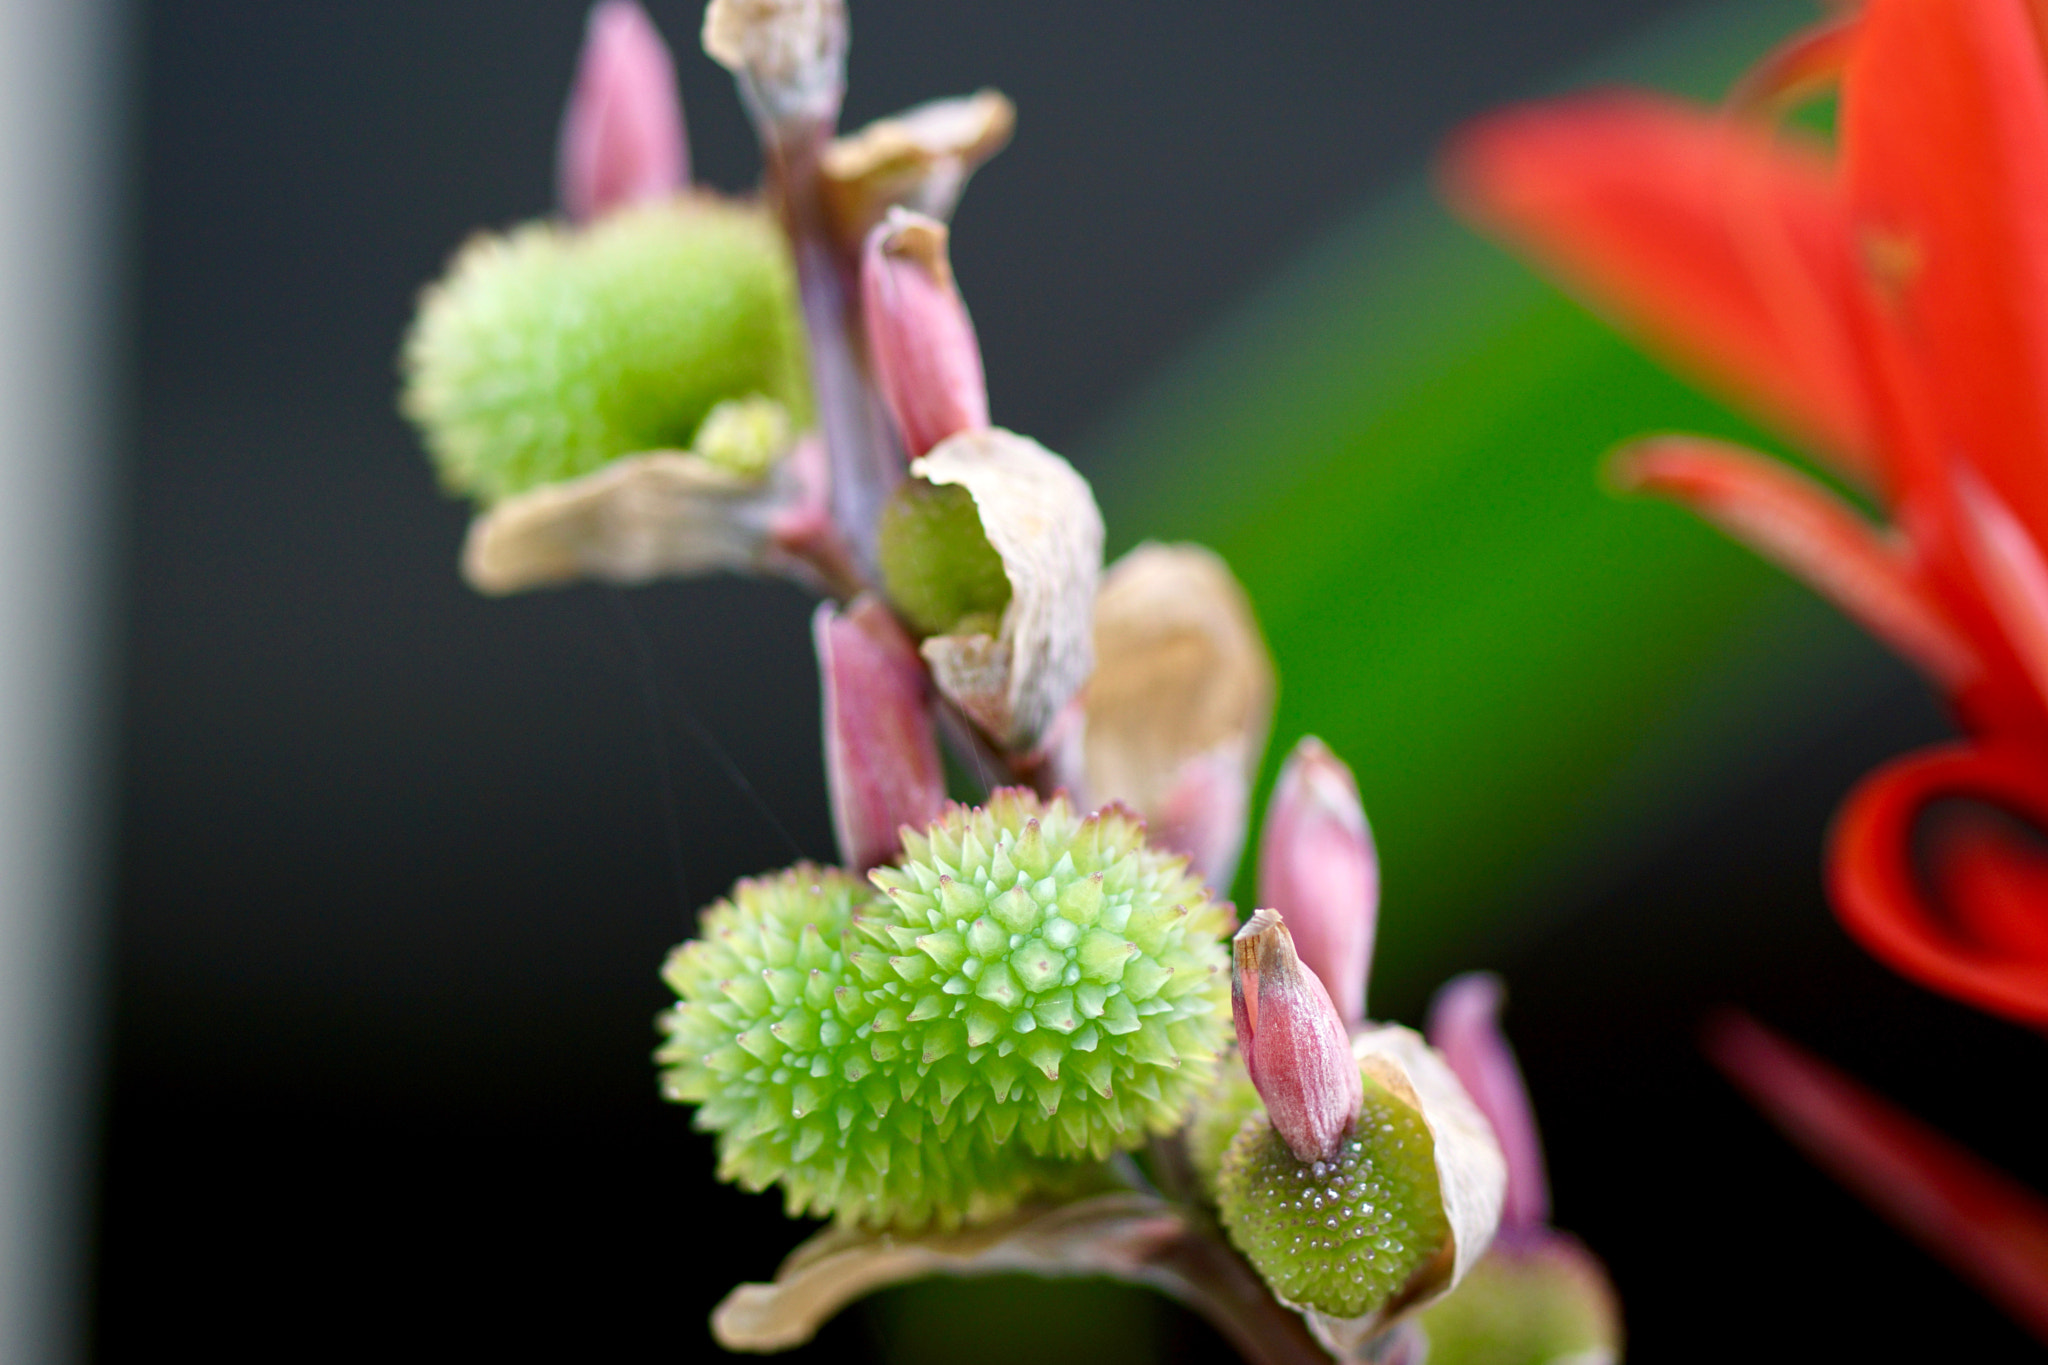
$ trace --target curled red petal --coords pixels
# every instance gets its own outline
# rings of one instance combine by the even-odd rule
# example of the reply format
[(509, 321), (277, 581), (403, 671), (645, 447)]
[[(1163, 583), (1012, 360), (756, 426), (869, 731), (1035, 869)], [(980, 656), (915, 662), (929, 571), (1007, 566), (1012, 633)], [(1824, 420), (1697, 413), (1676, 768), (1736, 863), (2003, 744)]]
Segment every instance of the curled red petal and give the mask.
[[(2035, 938), (2002, 922), (2017, 913), (2048, 923), (2048, 900), (2034, 898), (2033, 891), (2048, 885), (2039, 854), (2016, 840), (1968, 832), (1937, 854), (1933, 887), (1920, 876), (1914, 856), (1916, 830), (1931, 805), (1953, 798), (2004, 811), (2035, 830), (2048, 829), (2048, 766), (2036, 752), (1958, 745), (1927, 750), (1890, 763), (1864, 780), (1839, 813), (1829, 842), (1828, 879), (1832, 902), (1843, 924), (1867, 950), (1898, 972), (1932, 989), (2016, 1022), (2048, 1031), (2048, 952), (2031, 951)], [(1972, 865), (1959, 875), (1959, 856)]]
[(1527, 106), (1483, 118), (1454, 138), (1444, 164), (1445, 189), (1454, 205), (1480, 226), (1526, 252), (1658, 355), (1787, 429), (1803, 446), (1829, 453), (1851, 475), (1881, 486), (1873, 423), (1855, 336), (1863, 313), (1840, 188), (1825, 156), (1751, 124), (1648, 95), (1605, 94)]
[(1815, 1162), (1997, 1304), (2036, 1337), (2048, 1342), (2048, 1203), (1983, 1160), (1745, 1015), (1731, 1010), (1712, 1022), (1705, 1041), (1709, 1056), (1771, 1121)]
[(1611, 465), (1614, 480), (1625, 489), (1658, 494), (1683, 504), (1809, 584), (1951, 692), (1967, 683), (1980, 668), (1974, 649), (1921, 578), (1908, 551), (1816, 482), (1773, 460), (1718, 441), (1691, 437), (1669, 437), (1643, 442), (1624, 451)]

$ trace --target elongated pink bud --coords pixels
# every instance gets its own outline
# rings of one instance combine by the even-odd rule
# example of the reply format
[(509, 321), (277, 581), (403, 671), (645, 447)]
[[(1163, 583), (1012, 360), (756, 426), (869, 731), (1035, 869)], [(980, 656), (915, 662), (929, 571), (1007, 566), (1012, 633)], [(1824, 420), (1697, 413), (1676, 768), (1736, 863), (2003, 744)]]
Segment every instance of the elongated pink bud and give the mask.
[(1241, 1056), (1274, 1128), (1297, 1158), (1307, 1163), (1330, 1158), (1361, 1110), (1364, 1095), (1358, 1063), (1354, 1060), (1346, 1029), (1320, 980), (1302, 962), (1279, 912), (1262, 908), (1235, 934), (1232, 991), (1233, 1017)]
[(1279, 907), (1288, 917), (1301, 957), (1327, 988), (1347, 1028), (1358, 1028), (1365, 1016), (1366, 990), (1375, 934), (1380, 879), (1376, 852), (1351, 771), (1319, 739), (1306, 736), (1296, 747), (1283, 768), (1267, 813), (1260, 850), (1258, 902)]
[(1241, 854), (1248, 817), (1250, 785), (1239, 745), (1224, 745), (1189, 759), (1175, 770), (1171, 783), (1148, 815), (1148, 838), (1152, 843), (1186, 855), (1194, 872), (1219, 892), (1227, 893)]
[(921, 829), (940, 814), (945, 804), (944, 778), (929, 711), (929, 680), (913, 643), (879, 600), (863, 596), (843, 612), (821, 603), (813, 619), (814, 640), (820, 664), (827, 777), (836, 836), (845, 866), (861, 871), (892, 859), (900, 849), (899, 829), (907, 824)]
[(561, 129), (558, 156), (558, 191), (562, 208), (573, 221), (584, 222), (623, 205), (676, 193), (690, 181), (687, 140), (671, 54), (644, 10), (633, 0), (602, 0), (589, 14), (585, 43)]
[(1527, 1090), (1511, 1048), (1498, 1024), (1505, 990), (1499, 978), (1491, 973), (1475, 972), (1456, 977), (1441, 988), (1432, 1003), (1426, 1028), (1427, 1039), (1443, 1056), (1488, 1121), (1506, 1158), (1508, 1179), (1501, 1223), (1502, 1231), (1538, 1229), (1548, 1222), (1549, 1197), (1540, 1140)]
[(881, 390), (893, 413), (910, 457), (916, 459), (951, 435), (990, 426), (985, 380), (976, 333), (957, 289), (948, 256), (948, 229), (936, 219), (894, 208), (866, 239), (862, 264), (862, 294), (868, 343)]

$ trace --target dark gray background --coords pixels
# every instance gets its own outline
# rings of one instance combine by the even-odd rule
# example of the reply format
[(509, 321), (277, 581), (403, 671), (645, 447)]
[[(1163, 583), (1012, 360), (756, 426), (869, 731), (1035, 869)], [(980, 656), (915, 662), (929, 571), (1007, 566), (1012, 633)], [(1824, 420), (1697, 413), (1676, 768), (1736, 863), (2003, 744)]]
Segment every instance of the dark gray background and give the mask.
[[(414, 295), (466, 233), (548, 209), (554, 127), (581, 31), (572, 2), (187, 0), (143, 5), (136, 73), (132, 392), (115, 1027), (102, 1196), (98, 1351), (125, 1361), (181, 1346), (222, 1362), (362, 1353), (665, 1358), (710, 1352), (703, 1314), (735, 1277), (765, 1275), (797, 1235), (771, 1205), (712, 1185), (709, 1146), (655, 1098), (649, 1059), (661, 953), (736, 874), (828, 852), (804, 601), (786, 588), (722, 581), (624, 593), (583, 590), (486, 603), (454, 576), (464, 510), (441, 499), (393, 405), (393, 355)], [(1675, 6), (1660, 0), (1467, 0), (1442, 4), (856, 0), (851, 123), (926, 97), (997, 84), (1021, 106), (1018, 142), (977, 179), (957, 220), (956, 262), (984, 340), (997, 419), (1061, 448), (1223, 310), (1374, 193), (1413, 173), (1457, 118), (1540, 85)], [(2040, 1074), (2039, 1045), (1896, 983), (1845, 945), (1821, 907), (1814, 867), (1825, 814), (1858, 771), (1936, 726), (1913, 684), (1884, 673), (1860, 724), (1797, 753), (1635, 876), (1502, 960), (1555, 1158), (1561, 1218), (1608, 1254), (1625, 1289), (1642, 1360), (2023, 1351), (2021, 1336), (1792, 1157), (1695, 1061), (1690, 1030), (1714, 1000), (1744, 997), (1865, 1072), (1923, 1054), (1953, 1069), (1894, 1066), (1897, 1090), (2015, 1169), (2048, 1175), (1992, 1096), (1959, 1095), (1950, 1080)], [(678, 50), (700, 176), (728, 189), (752, 182), (752, 148), (727, 80), (695, 50), (696, 3), (650, 6)], [(835, 1324), (820, 1349), (842, 1358), (919, 1344), (885, 1308)], [(963, 1345), (988, 1362), (1045, 1349), (1055, 1312), (1026, 1308), (1032, 1331)], [(1166, 1318), (1174, 1351), (1216, 1352), (1200, 1326)]]

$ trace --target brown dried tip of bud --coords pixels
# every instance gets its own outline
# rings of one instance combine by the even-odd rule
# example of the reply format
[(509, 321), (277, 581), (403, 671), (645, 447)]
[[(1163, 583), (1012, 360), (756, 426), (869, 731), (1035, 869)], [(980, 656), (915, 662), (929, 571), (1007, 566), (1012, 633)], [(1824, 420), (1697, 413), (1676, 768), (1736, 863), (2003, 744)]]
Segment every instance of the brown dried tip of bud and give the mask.
[(833, 140), (822, 153), (820, 174), (836, 228), (847, 245), (858, 244), (891, 207), (904, 207), (940, 220), (948, 219), (972, 173), (1009, 142), (1015, 126), (1015, 106), (999, 92), (986, 88), (970, 96), (932, 101), (870, 124), (855, 133)]
[(828, 123), (836, 118), (844, 87), (844, 61), (849, 36), (844, 0), (712, 0), (706, 9), (701, 41), (706, 53), (738, 77), (758, 116), (778, 125), (799, 120)]
[(1300, 960), (1279, 912), (1262, 908), (1235, 934), (1232, 991), (1233, 1016), (1241, 1056), (1273, 1126), (1297, 1158), (1307, 1163), (1331, 1156), (1363, 1105), (1361, 1075), (1341, 1018), (1321, 982)]
[(976, 333), (956, 286), (949, 259), (947, 227), (933, 219), (897, 208), (868, 237), (862, 260), (862, 297), (868, 340), (879, 382), (911, 458), (921, 457), (948, 436), (989, 426), (985, 378)]

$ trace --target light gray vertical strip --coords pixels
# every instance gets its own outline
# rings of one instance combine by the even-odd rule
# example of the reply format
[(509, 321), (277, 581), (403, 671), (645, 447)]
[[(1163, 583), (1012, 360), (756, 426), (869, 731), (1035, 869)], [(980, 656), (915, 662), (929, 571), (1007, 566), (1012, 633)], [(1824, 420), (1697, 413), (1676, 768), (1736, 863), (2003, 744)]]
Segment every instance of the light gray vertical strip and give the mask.
[(98, 971), (106, 842), (99, 821), (111, 530), (107, 450), (113, 403), (108, 332), (115, 170), (115, 0), (0, 0), (0, 1365), (52, 1365), (81, 1358), (84, 1339), (99, 1034)]

